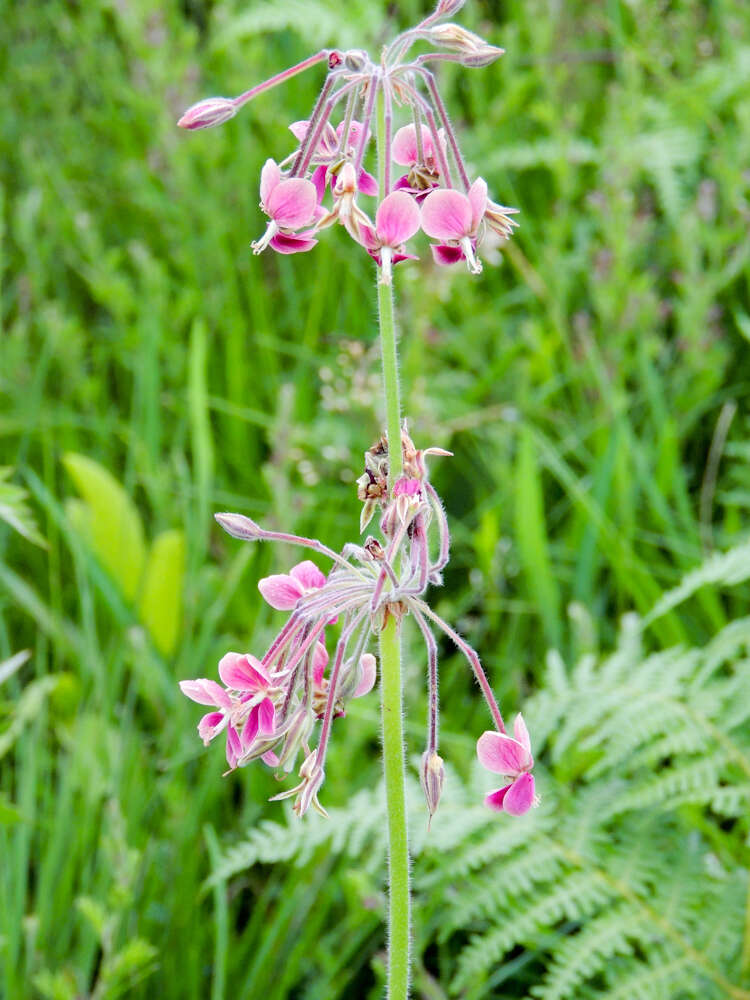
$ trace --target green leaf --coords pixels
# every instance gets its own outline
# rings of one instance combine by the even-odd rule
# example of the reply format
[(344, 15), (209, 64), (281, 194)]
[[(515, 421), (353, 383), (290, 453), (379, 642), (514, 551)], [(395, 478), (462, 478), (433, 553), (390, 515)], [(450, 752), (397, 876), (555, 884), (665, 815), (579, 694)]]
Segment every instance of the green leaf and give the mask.
[(178, 640), (182, 614), (182, 589), (185, 560), (185, 541), (183, 531), (169, 530), (158, 535), (151, 548), (145, 570), (139, 606), (140, 619), (148, 630), (157, 649), (165, 656), (173, 652)]
[(39, 532), (33, 515), (26, 503), (27, 494), (26, 490), (7, 481), (13, 473), (13, 469), (9, 467), (0, 467), (0, 520), (4, 521), (12, 528), (29, 541), (41, 547), (46, 548), (48, 544)]
[(9, 826), (23, 821), (23, 815), (19, 810), (7, 797), (0, 793), (0, 826)]
[(94, 552), (119, 585), (128, 601), (136, 597), (145, 559), (145, 547), (141, 519), (134, 505), (121, 486), (107, 470), (96, 462), (80, 454), (68, 453), (63, 457), (63, 463), (88, 507), (90, 516), (90, 541)]
[(560, 600), (556, 578), (552, 570), (547, 541), (547, 531), (544, 512), (544, 495), (542, 487), (539, 461), (533, 436), (529, 428), (523, 428), (520, 434), (516, 467), (515, 498), (515, 528), (520, 557), (529, 589), (540, 614), (548, 642), (555, 647), (560, 643), (560, 621), (559, 614)]

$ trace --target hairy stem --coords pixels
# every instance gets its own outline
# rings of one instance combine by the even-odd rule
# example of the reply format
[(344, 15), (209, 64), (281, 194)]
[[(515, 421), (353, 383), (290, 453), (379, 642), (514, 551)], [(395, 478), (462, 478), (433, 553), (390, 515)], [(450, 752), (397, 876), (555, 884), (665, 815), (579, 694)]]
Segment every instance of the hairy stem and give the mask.
[(383, 752), (387, 810), (389, 854), (388, 1000), (406, 1000), (408, 994), (410, 939), (410, 902), (409, 869), (403, 740), (400, 626), (395, 617), (391, 615), (380, 637)]
[[(389, 856), (388, 1000), (407, 1000), (410, 956), (410, 900), (408, 838), (406, 808), (402, 694), (400, 626), (394, 615), (390, 614), (380, 637), (383, 756), (386, 793)], [(398, 363), (392, 285), (378, 281), (379, 319), (386, 411), (390, 488), (403, 472), (401, 437)], [(386, 100), (381, 79), (377, 95), (376, 128), (379, 188), (382, 195), (387, 186), (389, 149), (387, 143)]]

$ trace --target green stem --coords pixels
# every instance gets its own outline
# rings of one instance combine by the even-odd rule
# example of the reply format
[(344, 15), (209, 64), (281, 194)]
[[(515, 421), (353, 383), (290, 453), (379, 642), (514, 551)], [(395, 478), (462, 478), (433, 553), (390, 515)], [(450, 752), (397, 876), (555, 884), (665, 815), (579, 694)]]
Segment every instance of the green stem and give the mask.
[[(388, 1000), (408, 1000), (410, 949), (410, 900), (408, 838), (406, 808), (401, 663), (401, 643), (399, 621), (390, 613), (380, 638), (383, 751), (389, 850)], [(398, 362), (392, 286), (378, 281), (379, 322), (384, 385), (389, 463), (389, 488), (403, 472), (401, 437)], [(381, 83), (377, 97), (376, 127), (379, 183), (381, 198), (386, 195), (386, 157), (390, 156), (390, 150), (386, 148), (386, 101)]]
[(403, 740), (400, 627), (395, 617), (391, 615), (380, 637), (383, 754), (386, 792), (389, 855), (388, 1000), (406, 1000), (408, 993), (410, 937), (410, 894)]

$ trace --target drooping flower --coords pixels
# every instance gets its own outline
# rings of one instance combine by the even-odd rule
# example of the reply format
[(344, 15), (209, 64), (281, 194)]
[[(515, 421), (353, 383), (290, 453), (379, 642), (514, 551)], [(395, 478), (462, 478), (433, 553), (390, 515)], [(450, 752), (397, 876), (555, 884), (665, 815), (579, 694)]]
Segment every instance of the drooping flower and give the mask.
[(485, 805), (496, 811), (503, 811), (515, 816), (522, 815), (539, 802), (535, 794), (535, 783), (531, 770), (534, 764), (528, 731), (520, 712), (514, 720), (514, 737), (495, 731), (485, 731), (477, 742), (477, 755), (482, 766), (511, 780), (509, 784), (488, 794), (485, 799)]
[(204, 715), (198, 723), (198, 732), (206, 746), (221, 732), (227, 730), (226, 757), (231, 769), (235, 768), (243, 754), (251, 747), (257, 737), (270, 737), (274, 734), (276, 711), (271, 695), (272, 684), (262, 664), (253, 655), (230, 652), (223, 657), (218, 668), (224, 688), (214, 681), (206, 679), (180, 681), (179, 687), (187, 697), (200, 704), (212, 706), (217, 710)]
[(420, 229), (420, 215), (419, 210), (413, 199), (404, 191), (394, 191), (381, 202), (377, 210), (374, 229), (368, 226), (363, 228), (362, 234), (364, 246), (382, 269), (381, 281), (386, 284), (391, 284), (392, 265), (406, 259), (418, 259), (413, 255), (406, 253), (403, 245)]
[(441, 189), (430, 192), (422, 204), (422, 228), (427, 235), (442, 242), (430, 245), (435, 262), (440, 265), (449, 265), (465, 258), (471, 273), (480, 273), (482, 269), (481, 263), (476, 257), (475, 252), (479, 227), (484, 217), (488, 202), (486, 181), (479, 177), (470, 187), (467, 195), (455, 190)]
[[(323, 128), (316, 148), (312, 155), (311, 162), (316, 168), (311, 179), (316, 183), (321, 179), (324, 189), (327, 182), (334, 186), (338, 173), (344, 164), (352, 160), (356, 155), (363, 132), (363, 125), (356, 120), (352, 120), (349, 125), (346, 143), (342, 148), (342, 138), (346, 122), (342, 121), (336, 128), (328, 121)], [(367, 195), (376, 196), (378, 192), (378, 185), (376, 179), (361, 167), (356, 180), (357, 191)], [(302, 145), (308, 134), (310, 122), (305, 120), (292, 123), (288, 128)], [(365, 145), (369, 142), (371, 133), (369, 127), (366, 132)]]
[[(412, 123), (400, 128), (394, 136), (391, 147), (391, 155), (395, 162), (409, 168), (408, 172), (396, 181), (395, 188), (411, 194), (419, 201), (425, 198), (431, 190), (439, 186), (441, 178), (438, 159), (432, 133), (426, 125), (420, 123), (420, 132), (422, 149), (420, 154), (416, 125)], [(444, 129), (440, 129), (436, 135), (444, 153), (446, 145)]]
[(313, 237), (313, 230), (296, 231), (313, 224), (322, 212), (319, 205), (319, 193), (312, 181), (301, 178), (283, 178), (278, 164), (272, 159), (268, 159), (261, 172), (260, 189), (261, 207), (271, 220), (262, 238), (252, 244), (253, 253), (259, 254), (269, 245), (278, 252), (288, 254), (310, 250), (318, 243)]

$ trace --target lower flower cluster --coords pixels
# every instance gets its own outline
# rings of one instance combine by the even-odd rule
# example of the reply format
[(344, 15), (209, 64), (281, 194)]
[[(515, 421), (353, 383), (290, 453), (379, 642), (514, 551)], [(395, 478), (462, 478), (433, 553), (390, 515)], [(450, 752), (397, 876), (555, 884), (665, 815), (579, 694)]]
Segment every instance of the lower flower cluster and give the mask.
[[(180, 682), (183, 694), (211, 710), (198, 721), (198, 733), (206, 746), (220, 734), (226, 734), (226, 757), (231, 771), (258, 759), (284, 777), (301, 757), (298, 784), (273, 799), (294, 798), (294, 811), (301, 816), (311, 807), (326, 814), (317, 797), (325, 776), (325, 762), (333, 721), (344, 716), (348, 702), (370, 693), (376, 681), (377, 663), (368, 646), (390, 617), (412, 616), (422, 634), (427, 652), (429, 706), (427, 745), (422, 759), (421, 779), (430, 815), (436, 811), (444, 780), (443, 762), (438, 753), (438, 647), (431, 626), (439, 627), (466, 656), (489, 707), (496, 729), (481, 736), (478, 746), (480, 761), (491, 770), (506, 775), (512, 783), (488, 797), (487, 804), (517, 816), (536, 803), (529, 737), (520, 715), (516, 720), (513, 737), (507, 736), (502, 717), (476, 651), (421, 598), (431, 584), (439, 584), (449, 553), (449, 533), (442, 504), (427, 475), (425, 456), (446, 453), (440, 449), (417, 450), (404, 430), (402, 440), (404, 474), (388, 489), (388, 451), (382, 440), (366, 454), (365, 472), (358, 482), (358, 494), (363, 503), (363, 528), (379, 509), (381, 540), (369, 535), (363, 545), (347, 544), (340, 555), (314, 539), (265, 530), (241, 514), (218, 514), (216, 519), (231, 536), (251, 541), (278, 541), (302, 546), (327, 558), (333, 565), (326, 576), (310, 559), (296, 564), (288, 574), (271, 575), (258, 583), (262, 596), (275, 609), (290, 615), (262, 657), (229, 651), (220, 661), (218, 671), (222, 684), (205, 678)], [(332, 657), (328, 653), (326, 632), (335, 625), (340, 629)]]

